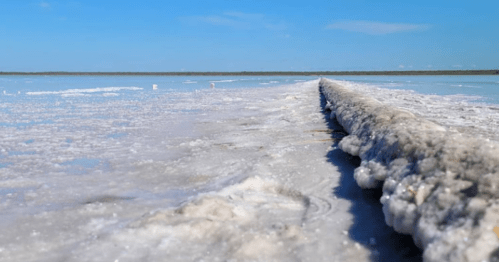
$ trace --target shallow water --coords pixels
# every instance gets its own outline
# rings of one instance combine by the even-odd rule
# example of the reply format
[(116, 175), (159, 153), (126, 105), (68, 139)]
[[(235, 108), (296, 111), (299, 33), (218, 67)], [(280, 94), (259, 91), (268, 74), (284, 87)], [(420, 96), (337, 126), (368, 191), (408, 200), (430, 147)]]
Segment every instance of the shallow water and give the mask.
[(499, 76), (494, 75), (488, 76), (331, 76), (327, 78), (338, 80), (344, 80), (389, 89), (412, 90), (422, 94), (432, 94), (444, 96), (453, 95), (464, 97), (469, 101), (479, 102), (491, 104), (499, 104)]

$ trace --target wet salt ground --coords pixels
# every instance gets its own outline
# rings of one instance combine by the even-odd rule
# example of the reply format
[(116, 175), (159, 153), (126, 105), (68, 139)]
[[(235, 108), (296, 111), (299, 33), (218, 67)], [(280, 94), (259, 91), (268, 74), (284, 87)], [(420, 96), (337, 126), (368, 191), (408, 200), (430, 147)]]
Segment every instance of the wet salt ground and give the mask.
[[(411, 244), (410, 238), (396, 234), (385, 225), (378, 198), (379, 192), (361, 190), (353, 183), (352, 174), (357, 160), (336, 149), (332, 139), (341, 139), (340, 131), (328, 135), (318, 101), (319, 94), (312, 86), (291, 88), (248, 90), (220, 90), (152, 95), (145, 92), (130, 99), (108, 99), (124, 97), (121, 92), (116, 96), (67, 96), (63, 99), (37, 97), (26, 103), (1, 103), (2, 151), (0, 161), (2, 222), (3, 234), (0, 240), (0, 257), (7, 261), (51, 261), (59, 258), (70, 261), (101, 260), (162, 260), (165, 256), (172, 260), (232, 260), (376, 261), (419, 260), (421, 255)], [(419, 95), (409, 91), (388, 91), (377, 87), (351, 84), (356, 88), (380, 100), (447, 123), (447, 127), (462, 130), (478, 129), (484, 136), (493, 136), (494, 106), (468, 103), (469, 97)], [(462, 112), (455, 117), (448, 112)], [(329, 128), (338, 129), (331, 122)], [(483, 124), (492, 119), (491, 125)]]
[[(379, 192), (362, 191), (353, 183), (352, 174), (357, 160), (336, 149), (332, 139), (340, 139), (341, 131), (328, 135), (324, 116), (320, 114), (319, 95), (313, 86), (284, 88), (249, 90), (206, 90), (198, 92), (139, 96), (133, 99), (103, 99), (96, 97), (37, 98), (25, 103), (2, 103), (0, 113), (2, 144), (0, 159), (2, 226), (4, 232), (0, 238), (0, 256), (5, 260), (46, 261), (57, 259), (80, 261), (102, 259), (123, 261), (137, 259), (161, 260), (165, 256), (174, 260), (204, 259), (209, 260), (304, 260), (314, 261), (381, 260), (420, 260), (417, 249), (411, 248), (409, 239), (393, 233), (384, 223), (378, 198)], [(471, 104), (466, 97), (421, 95), (408, 91), (384, 90), (376, 86), (350, 85), (378, 99), (446, 123), (447, 127), (461, 131), (474, 130), (485, 136), (494, 137), (494, 105)], [(178, 243), (188, 243), (189, 250), (182, 249)], [(337, 129), (331, 122), (329, 128)]]
[[(343, 132), (330, 124), (337, 132), (330, 133), (320, 103), (317, 82), (293, 86), (247, 90), (206, 90), (184, 94), (173, 94), (175, 101), (167, 95), (152, 99), (80, 103), (76, 100), (66, 100), (55, 106), (26, 104), (11, 105), (7, 108), (16, 115), (26, 114), (35, 119), (55, 118), (54, 123), (3, 127), (1, 163), (9, 163), (0, 169), (1, 187), (0, 256), (3, 261), (50, 261), (62, 259), (68, 261), (134, 261), (138, 260), (201, 261), (261, 260), (266, 261), (322, 261), (417, 260), (420, 253), (401, 237), (385, 227), (378, 202), (355, 186), (351, 176), (357, 161), (336, 149), (335, 144)], [(19, 154), (15, 152), (35, 152), (35, 154)]]
[(499, 86), (499, 76), (495, 75), (464, 76), (464, 75), (445, 76), (440, 76), (332, 76), (327, 78), (338, 80), (354, 82), (361, 85), (391, 90), (402, 90), (414, 92), (422, 94), (444, 96), (453, 96), (457, 95), (465, 100), (489, 104), (499, 104), (499, 93), (496, 91)]
[[(499, 136), (497, 130), (499, 123), (499, 99), (497, 89), (499, 86), (499, 77), (495, 76), (488, 76), (482, 77), (476, 76), (474, 77), (446, 77), (453, 81), (446, 84), (445, 88), (439, 88), (445, 84), (436, 82), (433, 86), (426, 83), (416, 90), (421, 92), (425, 91), (430, 94), (420, 93), (413, 90), (406, 90), (412, 85), (398, 83), (389, 89), (380, 87), (385, 85), (380, 85), (369, 83), (354, 82), (335, 80), (342, 85), (354, 91), (365, 94), (385, 104), (407, 110), (421, 117), (442, 125), (452, 131), (476, 135), (488, 139), (499, 141)], [(464, 90), (463, 84), (459, 80), (468, 81), (464, 86), (473, 86)], [(450, 90), (453, 86), (458, 86), (461, 85), (460, 89)], [(406, 78), (414, 81), (418, 80), (418, 77)], [(429, 77), (433, 80), (427, 82), (431, 83), (436, 79)], [(425, 77), (419, 80), (425, 82)], [(400, 81), (406, 82), (403, 77)], [(438, 95), (434, 93), (440, 93), (443, 95)], [(403, 89), (393, 89), (395, 88), (405, 88)]]

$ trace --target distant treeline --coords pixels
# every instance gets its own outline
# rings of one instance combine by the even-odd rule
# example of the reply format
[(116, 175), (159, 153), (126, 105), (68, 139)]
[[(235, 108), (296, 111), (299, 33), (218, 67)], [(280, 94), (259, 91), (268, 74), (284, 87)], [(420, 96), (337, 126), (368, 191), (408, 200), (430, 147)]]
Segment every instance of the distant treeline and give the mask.
[(339, 75), (356, 75), (360, 76), (371, 75), (499, 75), (499, 70), (429, 70), (427, 71), (251, 71), (229, 72), (64, 72), (60, 71), (54, 72), (0, 72), (0, 75), (31, 75), (54, 76), (316, 76)]

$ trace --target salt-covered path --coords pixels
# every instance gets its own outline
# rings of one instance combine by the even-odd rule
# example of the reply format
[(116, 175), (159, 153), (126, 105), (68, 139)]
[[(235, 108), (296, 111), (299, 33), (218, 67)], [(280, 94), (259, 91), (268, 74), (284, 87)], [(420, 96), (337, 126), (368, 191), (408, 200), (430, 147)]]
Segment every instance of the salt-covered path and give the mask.
[[(227, 91), (211, 90), (203, 98), (219, 98), (198, 102), (204, 105), (211, 104), (211, 108), (193, 119), (195, 134), (189, 139), (169, 143), (167, 150), (178, 153), (179, 157), (161, 161), (143, 161), (136, 165), (135, 180), (148, 179), (148, 183), (141, 184), (141, 190), (157, 193), (154, 202), (144, 196), (94, 198), (59, 211), (49, 211), (53, 233), (46, 236), (5, 244), (0, 253), (0, 261), (181, 261), (388, 261), (421, 260), (420, 254), (410, 239), (394, 233), (384, 222), (378, 192), (361, 190), (353, 179), (353, 171), (359, 160), (344, 153), (335, 146), (345, 134), (339, 126), (327, 120), (323, 111), (323, 104), (317, 80), (293, 85), (269, 88)], [(158, 205), (157, 195), (164, 183), (179, 189), (170, 191), (168, 198), (178, 200), (182, 203)], [(26, 220), (26, 234), (33, 232), (28, 224), (41, 225), (44, 217), (35, 217)], [(63, 229), (57, 227), (57, 223), (73, 225)], [(17, 230), (10, 230), (10, 235), (14, 235)]]

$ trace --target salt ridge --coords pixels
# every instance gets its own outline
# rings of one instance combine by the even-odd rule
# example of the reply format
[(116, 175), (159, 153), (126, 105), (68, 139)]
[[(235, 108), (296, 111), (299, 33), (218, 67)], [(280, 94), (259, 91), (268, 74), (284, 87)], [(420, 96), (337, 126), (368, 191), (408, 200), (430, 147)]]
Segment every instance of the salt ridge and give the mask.
[(424, 261), (482, 261), (499, 259), (499, 240), (493, 231), (499, 220), (499, 194), (497, 190), (499, 183), (499, 144), (488, 139), (452, 131), (440, 125), (417, 116), (411, 112), (383, 104), (377, 100), (346, 88), (339, 83), (323, 78), (318, 85), (328, 101), (327, 107), (331, 110), (331, 118), (335, 118), (345, 129), (349, 135), (338, 144), (343, 151), (362, 158), (362, 163), (355, 171), (354, 176), (358, 185), (363, 188), (373, 188), (382, 187), (383, 193), (381, 200), (386, 223), (399, 232), (412, 235), (416, 244), (424, 250)]

